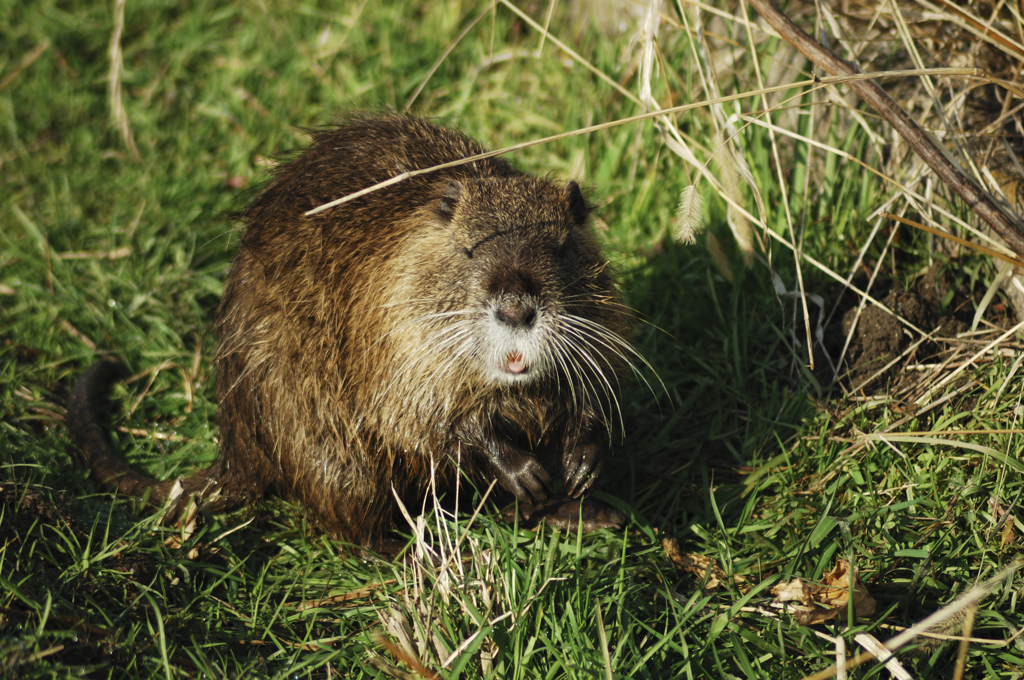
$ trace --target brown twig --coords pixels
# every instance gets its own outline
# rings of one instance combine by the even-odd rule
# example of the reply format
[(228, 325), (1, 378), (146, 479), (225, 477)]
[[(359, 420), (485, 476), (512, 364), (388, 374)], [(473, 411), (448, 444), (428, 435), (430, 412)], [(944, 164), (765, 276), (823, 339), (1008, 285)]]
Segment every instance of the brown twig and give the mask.
[[(980, 217), (999, 235), (1016, 254), (1024, 257), (1024, 228), (1018, 219), (1002, 210), (976, 183), (959, 169), (901, 107), (896, 104), (873, 80), (851, 80), (846, 83), (870, 106), (887, 120), (922, 160)], [(834, 76), (854, 76), (862, 73), (857, 66), (842, 59), (813, 39), (778, 9), (773, 0), (749, 0), (751, 4), (772, 28), (817, 66)]]
[(887, 219), (891, 219), (906, 225), (911, 226), (931, 234), (951, 241), (965, 247), (1003, 261), (1020, 268), (1024, 269), (1024, 262), (1018, 259), (1011, 257), (992, 249), (914, 221), (892, 214), (887, 211), (883, 211), (880, 216)]
[(1024, 52), (1018, 44), (1009, 39), (996, 29), (991, 26), (987, 26), (978, 21), (975, 18), (947, 0), (937, 0), (943, 7), (961, 19), (984, 37), (990, 38), (993, 41), (998, 43), (1008, 51), (1011, 51), (1024, 58)]

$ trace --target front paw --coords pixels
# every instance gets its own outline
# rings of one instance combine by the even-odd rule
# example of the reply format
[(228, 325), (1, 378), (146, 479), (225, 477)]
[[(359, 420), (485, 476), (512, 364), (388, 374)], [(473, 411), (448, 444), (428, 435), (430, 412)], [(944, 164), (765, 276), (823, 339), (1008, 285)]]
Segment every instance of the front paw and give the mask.
[(501, 447), (501, 451), (490, 459), (492, 471), (500, 484), (522, 502), (540, 503), (546, 500), (550, 492), (551, 481), (548, 473), (533, 454), (510, 445)]
[(565, 487), (565, 493), (573, 498), (577, 498), (592, 488), (602, 473), (604, 466), (604, 448), (592, 441), (575, 441), (571, 440), (566, 443), (563, 453), (563, 464)]

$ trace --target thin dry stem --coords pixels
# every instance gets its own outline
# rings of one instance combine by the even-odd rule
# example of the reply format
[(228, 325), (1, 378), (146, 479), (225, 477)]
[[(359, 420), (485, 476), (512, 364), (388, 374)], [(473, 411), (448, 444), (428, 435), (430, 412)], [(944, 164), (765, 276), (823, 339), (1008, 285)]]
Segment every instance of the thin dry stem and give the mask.
[[(789, 83), (677, 106), (601, 123), (554, 135), (513, 145), (451, 162), (403, 173), (359, 191), (325, 203), (304, 213), (308, 217), (417, 176), (448, 168), (455, 167), (572, 137), (667, 115), (739, 100), (767, 93), (785, 91), (803, 87), (822, 87), (830, 84), (884, 78), (922, 75), (921, 71), (913, 69), (901, 71), (893, 71), (822, 78)], [(966, 69), (926, 69), (927, 73), (941, 71), (947, 75), (978, 78), (996, 84), (1004, 82), (992, 77), (981, 69), (970, 68)], [(753, 221), (760, 223), (755, 217), (749, 216)], [(636, 99), (630, 92), (630, 99)]]
[(449, 56), (455, 48), (477, 24), (481, 20), (492, 11), (492, 7), (488, 6), (475, 18), (469, 23), (451, 43), (433, 65), (416, 88), (403, 108), (403, 112), (409, 112), (412, 106), (426, 85), (433, 75)]
[(116, 19), (111, 37), (109, 49), (110, 64), (108, 89), (111, 111), (111, 117), (132, 157), (138, 159), (139, 155), (131, 130), (127, 114), (122, 99), (122, 89), (121, 78), (123, 71), (123, 63), (121, 47), (121, 37), (124, 27), (124, 15), (126, 0), (115, 0), (114, 14)]

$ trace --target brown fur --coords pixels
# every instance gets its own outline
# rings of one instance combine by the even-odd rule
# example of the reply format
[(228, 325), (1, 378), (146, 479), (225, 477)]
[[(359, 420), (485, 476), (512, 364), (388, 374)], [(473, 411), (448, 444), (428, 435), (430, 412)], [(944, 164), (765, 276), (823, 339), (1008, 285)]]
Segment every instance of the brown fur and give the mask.
[[(228, 277), (216, 321), (220, 456), (215, 465), (184, 480), (186, 493), (200, 493), (217, 511), (274, 493), (299, 501), (329, 534), (378, 550), (396, 518), (393, 494), (414, 505), (428, 491), (432, 474), (440, 492), (454, 487), (461, 471), (482, 488), (494, 479), (523, 501), (544, 499), (551, 484), (536, 455), (556, 454), (570, 495), (578, 496), (592, 485), (602, 468), (602, 442), (617, 402), (617, 385), (629, 351), (621, 337), (625, 322), (611, 276), (586, 221), (589, 209), (576, 186), (524, 175), (502, 160), (490, 159), (421, 175), (308, 218), (303, 212), (400, 174), (481, 153), (484, 149), (463, 135), (411, 116), (357, 116), (316, 135), (310, 148), (283, 168), (242, 216), (247, 227)], [(131, 471), (108, 446), (95, 417), (97, 401), (116, 370), (101, 362), (80, 380), (69, 404), (69, 425), (102, 480), (158, 503), (165, 499), (172, 483), (152, 481)]]

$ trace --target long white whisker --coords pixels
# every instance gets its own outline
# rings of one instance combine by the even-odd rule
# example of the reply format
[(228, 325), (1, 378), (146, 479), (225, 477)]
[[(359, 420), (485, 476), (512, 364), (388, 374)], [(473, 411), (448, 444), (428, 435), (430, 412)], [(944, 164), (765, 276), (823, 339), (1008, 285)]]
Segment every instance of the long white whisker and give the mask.
[(435, 365), (430, 369), (426, 376), (428, 384), (434, 384), (439, 377), (443, 375), (466, 357), (472, 353), (473, 341), (472, 325), (468, 324), (463, 324), (448, 330), (437, 344), (438, 354), (446, 355), (445, 361)]
[[(597, 401), (597, 393), (596, 388), (587, 373), (574, 355), (570, 343), (565, 342), (565, 338), (561, 338), (559, 344), (560, 350), (564, 355), (567, 361), (571, 364), (573, 371), (569, 376), (571, 381), (574, 374), (575, 378), (578, 382), (583, 393), (581, 405), (576, 408), (585, 408)], [(603, 420), (604, 416), (603, 409), (600, 409)]]
[[(563, 347), (557, 336), (548, 335), (547, 343), (551, 348), (551, 352), (555, 362), (561, 367), (561, 373), (565, 374), (573, 405), (574, 410), (579, 410), (581, 406), (576, 391), (575, 382), (563, 355)], [(560, 372), (556, 370), (556, 385), (561, 389), (561, 381)]]
[[(598, 363), (591, 354), (574, 342), (569, 341), (574, 337), (581, 341), (583, 339), (578, 336), (567, 333), (560, 336), (566, 350), (568, 350), (567, 355), (577, 370), (577, 376), (583, 379), (590, 388), (589, 392), (592, 396), (592, 400), (596, 405), (600, 403), (598, 388), (591, 378), (591, 373), (602, 384), (604, 393), (617, 404), (618, 400), (615, 396), (611, 385)], [(589, 365), (592, 370), (588, 371), (581, 365), (580, 360)], [(563, 325), (563, 330), (568, 331), (567, 327)], [(620, 411), (620, 422), (622, 420)]]
[(464, 308), (465, 304), (462, 300), (439, 298), (404, 298), (400, 299), (395, 299), (373, 306), (370, 310), (387, 309), (395, 307), (410, 307), (414, 305), (428, 305), (434, 308), (451, 307), (458, 306)]
[(442, 318), (451, 318), (461, 316), (469, 316), (473, 313), (469, 310), (459, 310), (450, 312), (435, 312), (412, 317), (390, 329), (379, 337), (367, 349), (371, 349), (386, 340), (398, 333), (419, 325), (424, 322)]
[[(620, 358), (624, 363), (632, 368), (632, 363), (629, 357), (617, 346), (603, 336), (598, 334), (587, 328), (577, 326), (571, 323), (567, 323), (565, 327), (567, 332), (572, 334), (576, 337), (584, 338), (600, 345), (605, 348), (608, 352)], [(592, 348), (596, 350), (596, 346), (591, 345)]]
[[(566, 318), (570, 324), (577, 323), (591, 330), (591, 332), (603, 338), (602, 344), (608, 343), (624, 350), (630, 355), (639, 360), (658, 381), (664, 393), (668, 394), (667, 388), (653, 367), (643, 355), (617, 334), (591, 320), (574, 315), (567, 315)], [(610, 346), (606, 345), (620, 357), (639, 379), (643, 381), (652, 394), (656, 394), (655, 390), (644, 375), (629, 358), (622, 354), (620, 350), (616, 350)]]
[[(605, 395), (612, 403), (618, 415), (620, 424), (624, 426), (624, 421), (618, 396), (610, 381), (594, 355), (601, 356), (596, 347), (583, 335), (572, 331), (578, 329), (567, 328), (567, 330), (579, 343), (574, 345), (577, 352), (593, 370), (595, 376), (604, 387)], [(619, 378), (615, 374), (616, 384)]]
[[(375, 397), (375, 407), (381, 408), (393, 385), (406, 379), (409, 374), (418, 379), (416, 374), (424, 372), (415, 368), (417, 365), (438, 354), (446, 354), (448, 349), (457, 346), (461, 346), (462, 351), (453, 352), (448, 361), (453, 362), (457, 360), (465, 353), (464, 348), (470, 345), (469, 340), (472, 334), (472, 327), (471, 323), (461, 322), (435, 330), (427, 337), (427, 344), (435, 347), (436, 351), (429, 354), (419, 353), (410, 354), (393, 374), (383, 390), (379, 391)], [(431, 379), (438, 375), (439, 367), (435, 367), (427, 372)], [(449, 362), (445, 362), (440, 365), (445, 366)]]

